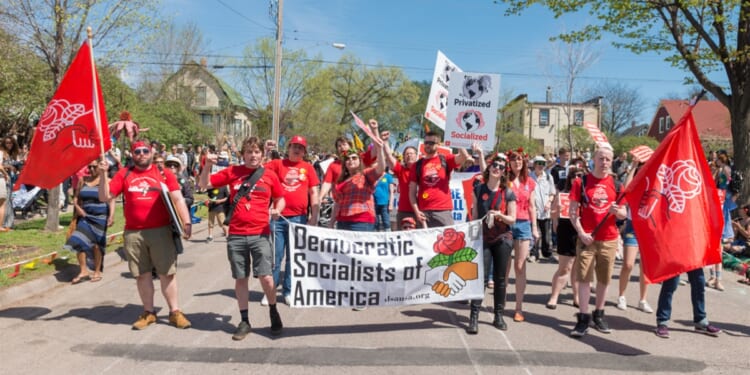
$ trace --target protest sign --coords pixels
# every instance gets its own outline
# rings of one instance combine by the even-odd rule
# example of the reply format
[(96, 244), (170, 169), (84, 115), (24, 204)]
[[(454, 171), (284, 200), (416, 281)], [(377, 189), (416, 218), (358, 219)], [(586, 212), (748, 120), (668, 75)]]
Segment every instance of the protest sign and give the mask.
[(445, 130), (447, 103), (450, 78), (450, 73), (456, 71), (461, 72), (461, 69), (451, 61), (440, 51), (438, 51), (434, 73), (424, 117), (431, 122), (440, 128)]
[(497, 112), (499, 97), (500, 76), (496, 74), (474, 73), (455, 72), (451, 74), (445, 126), (445, 145), (451, 147), (470, 148), (474, 142), (481, 142), (483, 150), (490, 150), (494, 149)]

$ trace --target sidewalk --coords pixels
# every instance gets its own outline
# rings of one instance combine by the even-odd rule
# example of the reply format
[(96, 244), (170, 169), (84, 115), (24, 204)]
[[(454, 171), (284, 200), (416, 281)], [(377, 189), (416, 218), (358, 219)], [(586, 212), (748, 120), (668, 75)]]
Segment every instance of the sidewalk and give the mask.
[[(738, 374), (750, 371), (745, 349), (750, 335), (748, 288), (727, 274), (723, 293), (707, 289), (707, 308), (712, 322), (726, 331), (717, 339), (693, 332), (688, 287), (680, 287), (675, 295), (670, 340), (660, 339), (653, 334), (655, 316), (637, 311), (638, 280), (633, 276), (627, 292), (629, 307), (625, 312), (615, 309), (616, 281), (610, 289), (606, 311), (613, 333), (608, 335), (591, 330), (582, 340), (567, 337), (575, 322), (568, 289), (564, 291), (556, 310), (545, 309), (550, 279), (557, 265), (542, 263), (528, 264), (528, 283), (524, 306), (526, 323), (512, 322), (513, 281), (508, 291), (507, 332), (492, 328), (491, 298), (485, 298), (478, 336), (465, 334), (469, 305), (458, 303), (418, 305), (395, 308), (372, 308), (359, 312), (348, 309), (292, 309), (280, 303), (279, 308), (285, 327), (281, 337), (270, 336), (268, 308), (260, 306), (261, 292), (256, 279), (250, 280), (250, 320), (254, 330), (245, 340), (237, 342), (230, 340), (239, 317), (225, 251), (225, 238), (216, 235), (213, 243), (205, 243), (205, 223), (197, 224), (195, 238), (187, 242), (178, 264), (180, 306), (194, 325), (190, 330), (179, 330), (168, 325), (165, 303), (157, 288), (158, 323), (142, 331), (131, 331), (130, 326), (142, 309), (132, 277), (117, 256), (109, 253), (102, 282), (73, 285), (50, 276), (35, 289), (25, 285), (17, 287), (39, 292), (30, 297), (10, 303), (0, 302), (0, 328), (3, 333), (3, 369), (39, 374), (59, 372), (61, 367), (82, 373), (197, 374), (234, 372), (304, 374), (442, 374), (447, 373), (502, 374), (586, 374), (653, 373)], [(655, 308), (660, 286), (649, 286), (649, 301)], [(15, 291), (2, 291), (4, 302)]]

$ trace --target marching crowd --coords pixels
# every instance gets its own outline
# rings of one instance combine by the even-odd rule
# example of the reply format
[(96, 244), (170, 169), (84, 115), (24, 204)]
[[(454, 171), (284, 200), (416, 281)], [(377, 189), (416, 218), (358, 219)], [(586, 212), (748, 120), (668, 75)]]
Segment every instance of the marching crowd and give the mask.
[[(591, 325), (601, 333), (611, 333), (604, 310), (616, 258), (622, 259), (616, 306), (623, 311), (629, 307), (624, 294), (638, 255), (638, 243), (630, 221), (630, 208), (618, 200), (619, 193), (630, 181), (643, 163), (625, 153), (615, 158), (610, 147), (573, 154), (563, 147), (554, 155), (528, 156), (521, 149), (485, 155), (478, 143), (454, 154), (440, 151), (440, 133), (425, 133), (422, 150), (407, 146), (399, 155), (392, 150), (389, 131), (380, 131), (376, 120), (367, 123), (374, 135), (367, 150), (354, 150), (346, 137), (335, 139), (335, 154), (311, 159), (305, 137), (293, 136), (282, 154), (273, 141), (250, 136), (237, 148), (231, 145), (212, 147), (174, 145), (169, 152), (162, 142), (134, 141), (128, 150), (111, 149), (105, 160), (91, 162), (72, 179), (72, 204), (79, 222), (66, 244), (77, 251), (82, 270), (72, 283), (101, 280), (101, 267), (107, 227), (113, 224), (113, 200), (122, 194), (125, 220), (124, 247), (144, 310), (132, 326), (139, 331), (158, 321), (154, 311), (155, 276), (170, 310), (169, 323), (181, 329), (192, 325), (179, 306), (175, 262), (181, 246), (174, 233), (191, 237), (193, 189), (208, 194), (208, 243), (219, 233), (226, 236), (228, 260), (234, 282), (240, 320), (232, 339), (241, 341), (252, 331), (248, 311), (248, 277), (257, 277), (264, 293), (261, 303), (268, 306), (271, 334), (282, 334), (283, 326), (276, 301), (288, 302), (291, 291), (288, 227), (291, 222), (355, 231), (400, 230), (453, 225), (453, 204), (449, 183), (453, 171), (476, 171), (471, 218), (483, 220), (485, 286), (492, 289), (493, 327), (506, 331), (506, 295), (511, 268), (514, 272), (515, 304), (511, 315), (514, 322), (524, 322), (524, 294), (526, 286), (526, 266), (539, 261), (557, 263), (546, 308), (556, 310), (562, 289), (570, 282), (573, 292), (573, 305), (579, 308), (571, 337), (583, 337)], [(720, 152), (710, 161), (718, 187), (725, 192), (724, 250), (732, 257), (748, 255), (749, 205), (738, 205), (730, 184), (732, 176), (728, 154)], [(705, 284), (723, 291), (721, 263), (710, 270), (711, 278), (706, 282), (702, 268), (688, 272), (695, 331), (713, 336), (721, 332), (708, 321), (705, 305)], [(656, 336), (668, 338), (672, 295), (682, 280), (677, 276), (661, 283), (656, 312)], [(22, 161), (23, 153), (12, 137), (5, 137), (0, 152), (0, 179), (8, 191), (12, 185), (13, 161)], [(481, 300), (471, 300), (467, 333), (477, 334)], [(638, 308), (645, 313), (655, 312), (648, 302), (648, 282), (640, 276)], [(170, 197), (182, 228), (173, 228), (164, 194)], [(739, 218), (733, 221), (730, 214), (739, 206)], [(589, 307), (590, 293), (595, 293), (593, 310)], [(8, 211), (0, 204), (0, 218)], [(741, 261), (735, 269), (746, 270)]]

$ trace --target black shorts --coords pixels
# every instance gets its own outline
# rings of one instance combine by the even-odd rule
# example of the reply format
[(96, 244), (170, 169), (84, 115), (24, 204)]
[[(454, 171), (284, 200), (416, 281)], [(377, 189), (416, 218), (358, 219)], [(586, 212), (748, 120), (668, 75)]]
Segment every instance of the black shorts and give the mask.
[(560, 218), (557, 228), (557, 251), (558, 255), (573, 257), (576, 257), (576, 251), (577, 233), (570, 220)]

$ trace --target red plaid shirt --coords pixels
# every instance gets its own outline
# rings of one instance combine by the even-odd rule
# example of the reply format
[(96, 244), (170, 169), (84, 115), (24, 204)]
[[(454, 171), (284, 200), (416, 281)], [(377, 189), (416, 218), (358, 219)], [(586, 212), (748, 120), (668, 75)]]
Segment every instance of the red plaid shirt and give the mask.
[(373, 196), (376, 183), (383, 173), (378, 173), (375, 168), (366, 168), (363, 173), (359, 173), (336, 185), (334, 189), (334, 198), (339, 208), (338, 214), (335, 220), (339, 221), (365, 221), (370, 222), (370, 217), (374, 223), (375, 213), (375, 208)]

